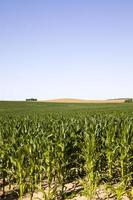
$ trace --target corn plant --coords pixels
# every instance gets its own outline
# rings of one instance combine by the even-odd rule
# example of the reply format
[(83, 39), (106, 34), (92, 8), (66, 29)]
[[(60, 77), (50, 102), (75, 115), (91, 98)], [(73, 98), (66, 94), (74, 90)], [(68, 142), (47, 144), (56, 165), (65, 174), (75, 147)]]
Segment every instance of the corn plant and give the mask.
[(35, 191), (42, 191), (45, 200), (66, 199), (68, 194), (67, 191), (66, 184), (76, 182), (80, 183), (81, 180), (84, 191), (88, 199), (92, 199), (95, 195), (96, 190), (100, 184), (110, 185), (113, 189), (112, 192), (116, 194), (118, 200), (122, 197), (124, 193), (132, 193), (133, 179), (133, 117), (132, 113), (110, 112), (77, 112), (73, 111), (65, 114), (60, 112), (52, 113), (47, 113), (43, 115), (0, 116), (0, 179), (2, 187), (3, 195), (2, 197), (6, 195), (5, 186), (17, 185), (14, 191), (19, 191), (18, 195), (21, 200), (28, 191), (31, 200)]
[(97, 186), (97, 179), (98, 175), (96, 171), (95, 172), (96, 156), (96, 143), (94, 127), (92, 126), (90, 130), (88, 130), (89, 126), (87, 122), (87, 120), (85, 120), (85, 124), (84, 141), (83, 154), (85, 162), (85, 164), (84, 166), (86, 175), (84, 180), (83, 182), (84, 190), (85, 194), (89, 200), (90, 200), (94, 197), (96, 188)]

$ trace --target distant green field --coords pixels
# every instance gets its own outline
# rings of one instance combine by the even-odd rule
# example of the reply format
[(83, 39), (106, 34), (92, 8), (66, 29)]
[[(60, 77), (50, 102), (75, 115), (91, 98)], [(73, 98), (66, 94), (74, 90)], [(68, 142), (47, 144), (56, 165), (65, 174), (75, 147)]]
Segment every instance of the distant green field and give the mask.
[(6, 101), (0, 101), (0, 114), (43, 114), (51, 112), (66, 112), (64, 113), (69, 112), (115, 112), (113, 111), (122, 112), (133, 112), (133, 103), (109, 104), (90, 104), (84, 103), (86, 104), (80, 103), (54, 103), (36, 102), (24, 102)]

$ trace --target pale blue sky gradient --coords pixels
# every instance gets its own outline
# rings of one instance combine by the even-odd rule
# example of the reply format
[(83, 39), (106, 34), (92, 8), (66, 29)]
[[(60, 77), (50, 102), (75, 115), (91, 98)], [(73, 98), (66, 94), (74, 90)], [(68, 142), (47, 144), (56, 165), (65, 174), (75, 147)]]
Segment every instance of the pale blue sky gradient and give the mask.
[(17, 99), (22, 100), (29, 97), (35, 97), (39, 99), (46, 99), (66, 97), (92, 99), (102, 99), (126, 97), (133, 97), (133, 0), (0, 0), (0, 99)]

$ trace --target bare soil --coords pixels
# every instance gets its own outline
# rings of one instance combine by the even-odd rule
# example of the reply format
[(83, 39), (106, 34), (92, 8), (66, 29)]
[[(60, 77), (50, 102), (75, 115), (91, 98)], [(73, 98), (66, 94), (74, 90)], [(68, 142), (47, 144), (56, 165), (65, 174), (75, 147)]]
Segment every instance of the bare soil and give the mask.
[[(82, 192), (82, 188), (81, 185), (73, 183), (69, 183), (65, 185), (66, 187), (66, 194), (68, 194), (68, 196), (67, 200), (88, 200), (87, 197), (84, 196)], [(95, 199), (94, 197), (92, 200), (115, 200), (117, 199), (115, 194), (110, 193), (107, 193), (107, 190), (104, 185), (101, 185), (96, 191)], [(16, 185), (12, 185), (10, 189), (8, 184), (5, 188), (6, 193), (4, 198), (2, 195), (2, 189), (0, 192), (0, 200), (18, 200), (18, 189)], [(33, 199), (31, 200), (44, 200), (42, 192), (37, 191), (33, 193)], [(132, 200), (133, 198), (133, 197), (130, 196), (130, 198), (127, 194), (123, 194), (123, 196), (121, 200)], [(23, 196), (23, 200), (30, 200), (30, 194), (26, 194)], [(61, 200), (60, 198), (58, 199), (54, 199), (57, 200)], [(74, 194), (73, 196), (69, 194)]]
[(62, 98), (60, 99), (55, 99), (40, 101), (43, 102), (48, 102), (63, 103), (123, 103), (126, 101), (124, 99), (120, 100), (122, 99), (110, 100), (91, 100), (81, 99), (67, 98)]

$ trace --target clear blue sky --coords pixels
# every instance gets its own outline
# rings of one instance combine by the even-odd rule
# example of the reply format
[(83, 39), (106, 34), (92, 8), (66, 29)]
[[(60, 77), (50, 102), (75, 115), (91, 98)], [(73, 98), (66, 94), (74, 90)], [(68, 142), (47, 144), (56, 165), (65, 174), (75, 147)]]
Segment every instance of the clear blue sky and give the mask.
[(0, 0), (0, 99), (24, 99), (30, 97), (35, 97), (39, 99), (44, 99), (68, 97), (77, 98), (100, 99), (126, 97), (133, 97), (133, 0)]

